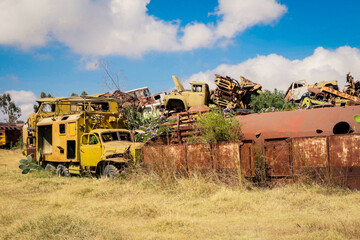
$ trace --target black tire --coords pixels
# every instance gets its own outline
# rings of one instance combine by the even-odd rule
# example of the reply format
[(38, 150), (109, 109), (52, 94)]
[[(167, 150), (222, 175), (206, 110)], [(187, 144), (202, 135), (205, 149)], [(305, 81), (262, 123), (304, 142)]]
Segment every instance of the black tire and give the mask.
[(47, 163), (45, 167), (45, 171), (50, 171), (54, 173), (58, 170), (56, 168), (53, 164)]
[(56, 172), (57, 176), (66, 177), (70, 177), (70, 175), (69, 171), (67, 167), (61, 164), (59, 164), (56, 169)]
[(112, 179), (113, 178), (117, 177), (119, 175), (119, 171), (115, 166), (110, 164), (111, 165), (106, 165), (103, 171), (103, 177), (106, 178)]

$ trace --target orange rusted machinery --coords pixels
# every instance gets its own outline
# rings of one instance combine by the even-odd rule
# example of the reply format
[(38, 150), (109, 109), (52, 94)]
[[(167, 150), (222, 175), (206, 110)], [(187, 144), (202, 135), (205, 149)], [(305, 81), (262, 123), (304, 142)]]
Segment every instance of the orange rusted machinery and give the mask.
[(223, 108), (240, 109), (249, 109), (250, 107), (251, 95), (258, 94), (261, 90), (261, 85), (253, 82), (249, 80), (242, 76), (240, 76), (241, 81), (240, 83), (236, 80), (231, 78), (228, 76), (223, 76), (215, 74), (216, 77), (214, 81), (217, 87), (211, 95), (211, 99), (213, 103)]

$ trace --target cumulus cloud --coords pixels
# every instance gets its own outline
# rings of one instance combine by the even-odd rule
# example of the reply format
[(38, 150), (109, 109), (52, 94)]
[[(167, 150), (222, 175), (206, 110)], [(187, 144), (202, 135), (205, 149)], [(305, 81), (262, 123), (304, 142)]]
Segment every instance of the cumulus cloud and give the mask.
[(287, 10), (286, 6), (280, 4), (275, 0), (220, 0), (215, 14), (218, 18), (216, 22), (204, 24), (195, 21), (182, 28), (179, 20), (169, 21), (162, 20), (148, 14), (147, 9), (150, 0), (63, 0), (59, 1), (45, 0), (34, 1), (30, 0), (1, 0), (0, 5), (0, 44), (18, 46), (24, 49), (44, 46), (50, 41), (58, 41), (68, 46), (75, 52), (84, 56), (121, 55), (132, 57), (139, 57), (149, 51), (186, 51), (194, 49), (213, 46), (217, 43), (223, 44), (244, 30), (256, 24), (268, 24), (280, 18)]
[(360, 49), (347, 46), (343, 46), (334, 50), (326, 49), (319, 47), (315, 49), (312, 55), (302, 59), (291, 60), (276, 54), (272, 54), (265, 56), (258, 56), (235, 65), (231, 65), (223, 64), (213, 69), (197, 73), (184, 80), (186, 87), (192, 81), (203, 81), (208, 83), (213, 88), (215, 88), (214, 82), (214, 74), (226, 75), (238, 80), (243, 76), (253, 81), (262, 85), (266, 89), (272, 90), (276, 88), (281, 90), (285, 90), (290, 86), (291, 82), (299, 80), (307, 80), (308, 83), (314, 83), (322, 81), (337, 80), (341, 90), (343, 88), (346, 80), (346, 74), (350, 71), (356, 80), (360, 80)]
[[(20, 107), (22, 115), (21, 114), (20, 120), (22, 120), (26, 122), (29, 115), (34, 111), (33, 109), (33, 105), (34, 105), (37, 98), (37, 97), (32, 91), (28, 91), (20, 90), (21, 91), (14, 90), (10, 90), (5, 92), (10, 94), (12, 100), (15, 102), (16, 106)], [(2, 121), (5, 117), (1, 112), (0, 114), (0, 118)]]

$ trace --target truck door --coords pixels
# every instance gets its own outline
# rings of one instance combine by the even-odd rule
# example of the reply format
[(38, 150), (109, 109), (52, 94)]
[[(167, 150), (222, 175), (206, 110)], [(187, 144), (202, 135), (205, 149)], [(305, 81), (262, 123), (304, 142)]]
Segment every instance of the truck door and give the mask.
[(101, 143), (98, 136), (94, 134), (83, 134), (80, 149), (80, 161), (82, 166), (97, 166), (98, 163), (102, 154), (102, 148)]

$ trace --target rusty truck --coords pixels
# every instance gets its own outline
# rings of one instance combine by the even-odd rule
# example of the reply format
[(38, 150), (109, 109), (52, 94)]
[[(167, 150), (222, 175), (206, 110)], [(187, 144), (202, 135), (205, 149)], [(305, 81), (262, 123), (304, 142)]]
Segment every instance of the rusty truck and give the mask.
[(214, 81), (217, 86), (215, 90), (210, 90), (208, 84), (204, 82), (191, 82), (191, 89), (186, 91), (176, 76), (172, 77), (175, 84), (176, 88), (172, 93), (164, 97), (165, 109), (169, 111), (182, 112), (186, 111), (194, 106), (214, 104), (221, 108), (242, 109), (249, 109), (251, 106), (250, 102), (252, 95), (258, 95), (261, 91), (262, 86), (249, 80), (244, 77), (240, 77), (241, 81), (240, 82), (227, 76), (222, 76), (215, 73), (215, 79)]
[[(126, 165), (141, 161), (141, 143), (135, 143), (132, 132), (125, 129), (125, 121), (119, 114), (117, 102), (115, 99), (103, 98), (84, 98), (80, 99), (76, 98), (67, 98), (49, 99), (37, 100), (40, 104), (38, 111), (34, 114), (30, 115), (27, 125), (25, 125), (23, 137), (25, 141), (26, 154), (33, 154), (38, 159), (38, 163), (47, 169), (55, 169), (58, 176), (70, 176), (71, 174), (80, 175), (86, 173), (100, 175), (107, 177), (115, 177)], [(45, 111), (47, 107), (51, 111)]]
[(187, 111), (190, 107), (194, 106), (203, 105), (208, 105), (210, 100), (210, 92), (208, 84), (201, 82), (191, 82), (191, 90), (185, 90), (179, 79), (175, 76), (172, 76), (176, 88), (168, 95), (164, 95), (164, 101), (165, 109), (171, 112), (171, 111), (180, 112)]

